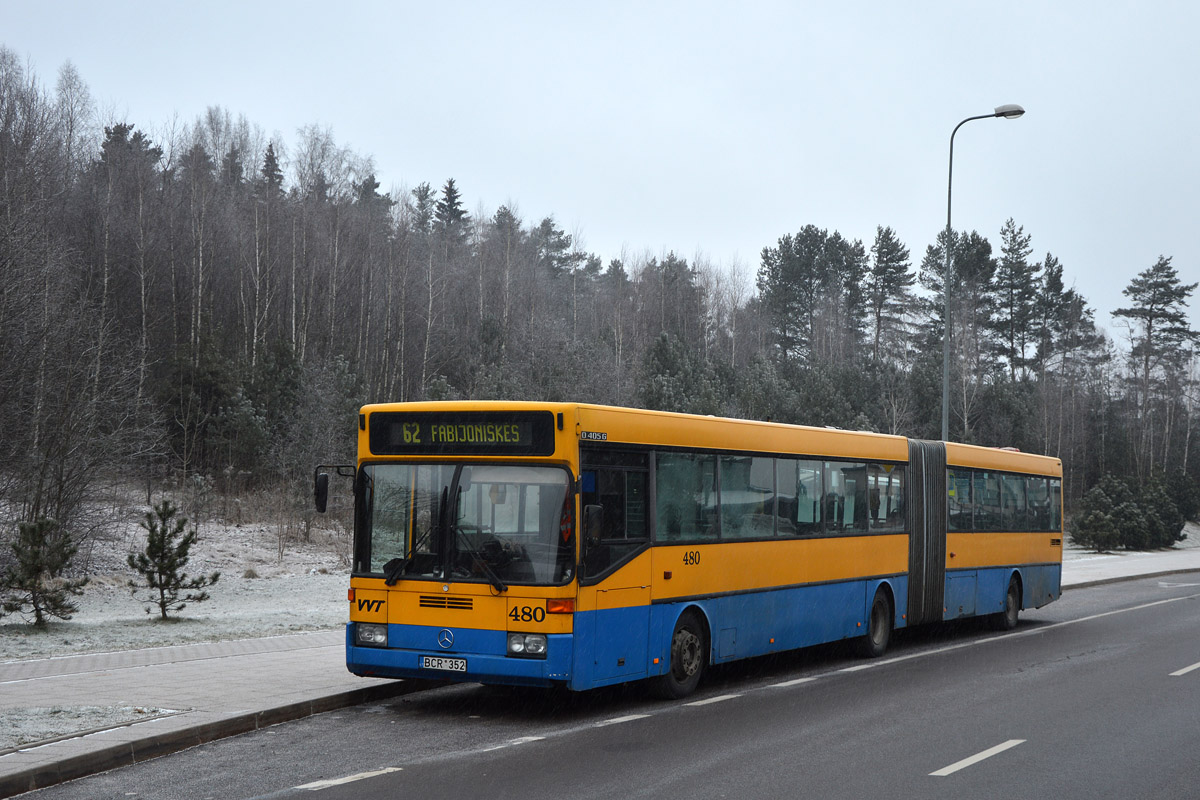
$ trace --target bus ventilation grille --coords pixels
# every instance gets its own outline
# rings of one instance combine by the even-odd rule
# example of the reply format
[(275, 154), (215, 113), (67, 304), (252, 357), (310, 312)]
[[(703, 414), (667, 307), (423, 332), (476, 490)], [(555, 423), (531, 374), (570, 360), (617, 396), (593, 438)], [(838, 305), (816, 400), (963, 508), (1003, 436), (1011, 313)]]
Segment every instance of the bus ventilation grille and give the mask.
[(471, 597), (433, 596), (421, 595), (419, 601), (419, 606), (425, 608), (440, 608), (470, 610), (473, 608), (473, 600)]

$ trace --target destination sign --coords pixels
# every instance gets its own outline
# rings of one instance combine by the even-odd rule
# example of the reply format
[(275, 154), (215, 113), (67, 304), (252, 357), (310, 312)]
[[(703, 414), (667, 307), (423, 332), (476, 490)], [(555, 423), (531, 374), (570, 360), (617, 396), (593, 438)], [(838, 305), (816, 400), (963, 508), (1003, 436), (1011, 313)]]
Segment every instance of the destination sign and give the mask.
[(510, 412), (374, 412), (368, 417), (369, 445), (372, 453), (378, 455), (551, 455), (554, 451), (554, 419), (551, 412), (514, 411)]

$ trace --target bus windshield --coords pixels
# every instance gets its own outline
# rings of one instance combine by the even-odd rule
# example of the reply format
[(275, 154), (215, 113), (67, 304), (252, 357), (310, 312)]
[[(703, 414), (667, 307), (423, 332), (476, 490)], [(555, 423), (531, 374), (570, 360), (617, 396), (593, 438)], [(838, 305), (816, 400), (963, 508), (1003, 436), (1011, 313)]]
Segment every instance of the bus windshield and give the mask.
[(407, 463), (364, 465), (360, 475), (358, 544), (359, 570), (385, 574), (390, 583), (402, 578), (485, 582), (503, 592), (509, 583), (553, 585), (570, 581), (575, 568), (574, 507), (567, 471), (559, 467)]

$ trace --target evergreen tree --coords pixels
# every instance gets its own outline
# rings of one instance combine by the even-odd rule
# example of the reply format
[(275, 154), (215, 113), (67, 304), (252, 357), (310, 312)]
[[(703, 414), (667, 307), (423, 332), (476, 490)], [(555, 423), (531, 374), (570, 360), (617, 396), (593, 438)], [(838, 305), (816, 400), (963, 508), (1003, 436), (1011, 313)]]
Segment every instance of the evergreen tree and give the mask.
[(11, 545), (16, 562), (0, 580), (0, 595), (3, 599), (2, 608), (5, 613), (31, 613), (35, 627), (45, 627), (48, 616), (68, 620), (77, 609), (76, 605), (68, 600), (68, 595), (80, 595), (88, 581), (87, 577), (71, 579), (62, 576), (77, 552), (77, 547), (56, 521), (43, 518), (33, 522), (19, 522), (18, 538)]
[(1174, 471), (1166, 477), (1166, 488), (1168, 493), (1180, 514), (1187, 520), (1196, 521), (1200, 514), (1200, 485), (1197, 481), (1181, 471)]
[(1085, 494), (1071, 529), (1072, 540), (1079, 545), (1099, 551), (1105, 551), (1118, 547), (1129, 549), (1145, 549), (1149, 544), (1149, 531), (1146, 518), (1126, 483), (1112, 474), (1106, 474), (1099, 483)]
[(274, 149), (273, 142), (269, 142), (266, 149), (261, 170), (261, 177), (265, 190), (265, 197), (270, 198), (278, 197), (282, 192), (283, 175)]
[(996, 264), (994, 283), (997, 298), (994, 325), (998, 335), (1000, 351), (1008, 365), (1010, 379), (1015, 381), (1019, 370), (1026, 375), (1028, 366), (1027, 351), (1031, 339), (1030, 326), (1035, 317), (1038, 297), (1038, 271), (1040, 265), (1030, 264), (1028, 258), (1032, 251), (1029, 235), (1009, 217), (1001, 231), (1001, 255)]
[(447, 244), (462, 245), (466, 240), (470, 218), (463, 207), (461, 196), (453, 178), (448, 178), (442, 190), (442, 197), (436, 203), (434, 218), (434, 228)]
[(177, 510), (169, 500), (163, 499), (151, 512), (147, 512), (141, 525), (147, 532), (147, 542), (144, 551), (129, 554), (127, 564), (142, 577), (142, 584), (132, 580), (127, 584), (136, 598), (140, 590), (149, 590), (142, 602), (147, 603), (145, 610), (148, 615), (156, 605), (162, 620), (168, 620), (168, 613), (182, 610), (188, 602), (201, 602), (210, 598), (205, 588), (218, 582), (220, 572), (191, 578), (183, 571), (189, 559), (189, 551), (198, 534), (195, 528), (185, 533), (187, 517), (176, 518)]
[(1147, 534), (1147, 546), (1151, 548), (1170, 547), (1187, 537), (1182, 532), (1186, 520), (1171, 498), (1166, 486), (1158, 475), (1150, 479), (1143, 488), (1139, 497), (1139, 505), (1145, 515)]
[(1133, 450), (1138, 475), (1145, 478), (1160, 457), (1160, 468), (1167, 468), (1171, 446), (1171, 426), (1176, 415), (1172, 413), (1179, 399), (1175, 390), (1183, 382), (1182, 374), (1190, 355), (1190, 346), (1200, 340), (1200, 334), (1190, 328), (1187, 310), (1188, 300), (1198, 283), (1182, 284), (1169, 257), (1160, 256), (1156, 264), (1139, 274), (1123, 292), (1132, 301), (1130, 306), (1115, 310), (1112, 315), (1129, 320), (1129, 363), (1132, 379), (1136, 443)]
[(872, 264), (867, 281), (867, 298), (872, 324), (872, 359), (878, 363), (886, 351), (897, 349), (896, 341), (903, 337), (905, 315), (912, 306), (913, 298), (911, 288), (917, 277), (912, 273), (909, 251), (898, 238), (891, 227), (878, 226), (875, 241), (871, 248)]
[(721, 391), (716, 377), (710, 369), (689, 354), (683, 342), (664, 331), (646, 353), (644, 361), (640, 398), (644, 407), (658, 410), (702, 414), (716, 414), (721, 412)]

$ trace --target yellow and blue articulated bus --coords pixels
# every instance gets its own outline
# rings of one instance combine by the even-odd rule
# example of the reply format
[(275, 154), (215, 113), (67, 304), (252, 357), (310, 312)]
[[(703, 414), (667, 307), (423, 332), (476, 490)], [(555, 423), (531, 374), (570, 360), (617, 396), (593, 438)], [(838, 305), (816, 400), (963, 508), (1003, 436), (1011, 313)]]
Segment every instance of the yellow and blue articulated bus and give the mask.
[[(354, 541), (346, 646), (348, 670), (359, 675), (582, 689), (652, 678), (665, 696), (681, 697), (694, 690), (707, 666), (836, 640), (857, 639), (866, 656), (882, 655), (895, 628), (982, 615), (1002, 630), (1016, 626), (1020, 609), (1041, 607), (1060, 595), (1062, 543), (1061, 464), (1057, 459), (1006, 450), (849, 431), (579, 404), (448, 402), (367, 405), (358, 416), (358, 464), (338, 470), (354, 477)], [(318, 467), (315, 490), (318, 508), (325, 510), (329, 474)]]

